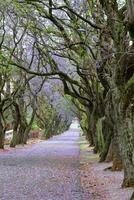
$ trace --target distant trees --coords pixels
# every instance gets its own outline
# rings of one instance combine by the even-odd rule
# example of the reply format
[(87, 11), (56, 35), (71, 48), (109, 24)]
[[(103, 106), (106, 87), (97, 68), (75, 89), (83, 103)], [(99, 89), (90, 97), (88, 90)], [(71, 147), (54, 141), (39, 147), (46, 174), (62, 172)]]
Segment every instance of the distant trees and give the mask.
[[(39, 43), (36, 42), (36, 29), (32, 27), (38, 22), (30, 20), (27, 8), (23, 10), (20, 5), (21, 4), (14, 1), (11, 5), (6, 1), (2, 1), (0, 11), (0, 23), (1, 27), (0, 36), (0, 63), (1, 67), (0, 72), (0, 148), (4, 148), (5, 131), (8, 130), (9, 124), (11, 129), (13, 129), (13, 137), (10, 146), (14, 147), (18, 144), (25, 144), (27, 141), (29, 133), (32, 127), (33, 122), (36, 123), (39, 116), (38, 112), (41, 95), (45, 95), (44, 91), (43, 93), (44, 84), (47, 80), (47, 76), (51, 75), (47, 71), (49, 70), (48, 61), (44, 59), (48, 56), (47, 55), (40, 53)], [(51, 112), (55, 114), (49, 115), (49, 109), (43, 113), (42, 117), (45, 122), (49, 127), (48, 134), (52, 135), (60, 132), (66, 129), (66, 121), (60, 119), (60, 115), (48, 99), (44, 104), (47, 104), (47, 108), (51, 107)], [(38, 71), (39, 75), (42, 71), (46, 76), (39, 77), (32, 73), (27, 73), (28, 70), (34, 71)], [(43, 128), (47, 130), (48, 127), (44, 126)]]

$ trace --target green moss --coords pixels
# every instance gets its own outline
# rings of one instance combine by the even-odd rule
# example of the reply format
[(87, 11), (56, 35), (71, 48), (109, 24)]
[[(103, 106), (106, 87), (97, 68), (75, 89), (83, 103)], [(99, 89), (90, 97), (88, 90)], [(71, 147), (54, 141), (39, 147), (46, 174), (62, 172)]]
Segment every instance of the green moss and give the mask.
[(38, 130), (39, 128), (36, 122), (34, 121), (32, 125), (32, 130)]
[(125, 87), (126, 92), (132, 87), (134, 86), (134, 76), (132, 76), (131, 80), (130, 78)]
[(97, 131), (97, 140), (100, 153), (101, 151), (104, 147), (105, 144), (104, 141), (103, 133), (102, 128), (102, 122), (104, 118), (100, 118), (99, 120), (98, 118), (98, 121), (96, 125)]

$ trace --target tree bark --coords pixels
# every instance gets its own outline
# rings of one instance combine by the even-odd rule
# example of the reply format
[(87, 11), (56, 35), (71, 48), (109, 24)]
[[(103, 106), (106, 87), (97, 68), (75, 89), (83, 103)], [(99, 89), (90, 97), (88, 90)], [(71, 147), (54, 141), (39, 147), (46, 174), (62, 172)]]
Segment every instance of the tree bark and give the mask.
[(4, 149), (4, 144), (5, 136), (5, 132), (4, 127), (2, 121), (2, 109), (0, 109), (0, 149)]
[(117, 134), (118, 138), (117, 138), (119, 146), (121, 156), (122, 156), (124, 172), (124, 178), (122, 186), (125, 187), (133, 187), (134, 185), (134, 143), (133, 132), (133, 128), (131, 110), (131, 104), (129, 108), (124, 106), (124, 102), (120, 99), (118, 99), (119, 100), (117, 104), (117, 100), (118, 97), (123, 97), (122, 96), (121, 94), (120, 96), (118, 91), (118, 95), (117, 99), (116, 97), (115, 112), (116, 126)]
[[(110, 155), (114, 153), (113, 152), (111, 148), (110, 147), (112, 144), (111, 145), (112, 141), (112, 136), (110, 132), (107, 132), (107, 135), (104, 147), (100, 155), (100, 162), (102, 162), (106, 161), (106, 159), (110, 161), (111, 161), (112, 155)], [(109, 160), (108, 158), (109, 155)]]
[(123, 168), (122, 159), (120, 153), (118, 141), (116, 134), (116, 132), (113, 139), (113, 146), (112, 144), (113, 148), (112, 150), (113, 152), (113, 160), (112, 171), (121, 171)]
[(13, 124), (13, 136), (10, 144), (11, 145), (9, 146), (14, 148), (17, 144), (17, 139), (18, 129), (20, 122), (20, 112), (19, 107), (17, 103), (14, 103), (12, 109), (12, 114), (14, 119)]
[(112, 137), (111, 141), (108, 152), (106, 156), (105, 162), (112, 162), (113, 160), (113, 139)]
[(26, 144), (27, 143), (28, 135), (31, 129), (33, 121), (34, 121), (34, 118), (36, 113), (36, 109), (34, 109), (30, 120), (29, 125), (28, 123), (24, 133), (23, 140), (23, 144)]
[(25, 132), (27, 128), (27, 124), (26, 119), (22, 117), (21, 120), (19, 127), (18, 133), (17, 136), (17, 144), (24, 144), (23, 141)]

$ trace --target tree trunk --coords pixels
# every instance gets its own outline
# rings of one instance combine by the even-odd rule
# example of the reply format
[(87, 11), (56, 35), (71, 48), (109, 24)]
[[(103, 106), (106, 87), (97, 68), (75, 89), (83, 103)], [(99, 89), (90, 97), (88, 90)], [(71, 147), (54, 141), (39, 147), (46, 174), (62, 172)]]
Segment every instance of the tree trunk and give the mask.
[(125, 109), (124, 103), (120, 100), (121, 101), (116, 101), (115, 108), (115, 112), (116, 128), (117, 132), (118, 140), (119, 147), (123, 162), (124, 174), (124, 178), (122, 186), (125, 187), (133, 187), (134, 185), (134, 144), (133, 129), (131, 109), (131, 104), (129, 108)]
[(4, 149), (4, 144), (5, 136), (5, 132), (2, 121), (2, 112), (0, 109), (0, 149)]
[(96, 133), (96, 126), (94, 126), (92, 130), (91, 129), (93, 136), (94, 134), (93, 140), (94, 138), (94, 147), (93, 151), (95, 154), (99, 152), (99, 147)]
[(121, 137), (120, 138), (120, 148), (122, 152), (123, 161), (124, 165), (124, 180), (122, 186), (125, 187), (134, 187), (134, 143), (133, 145), (134, 141), (133, 139), (132, 141), (131, 134), (126, 128), (125, 126), (123, 131), (122, 129), (123, 136)]
[(91, 122), (92, 118), (90, 115), (91, 115), (90, 112), (90, 110), (88, 110), (86, 111), (87, 121), (86, 135), (86, 138), (88, 141), (90, 145), (90, 146), (94, 146), (95, 145), (94, 140), (94, 130), (93, 130)]
[(113, 160), (113, 139), (112, 137), (111, 141), (108, 152), (106, 156), (105, 162), (112, 162)]
[(21, 143), (26, 144), (27, 144), (28, 136), (29, 133), (31, 129), (31, 125), (28, 125), (26, 129), (25, 130), (23, 140), (23, 142)]
[(122, 124), (122, 127), (120, 129), (119, 142), (122, 155), (124, 167), (124, 180), (122, 186), (125, 187), (133, 187), (134, 185), (134, 146), (133, 142), (134, 144), (134, 139), (132, 139), (132, 132), (130, 132), (130, 130), (126, 127), (125, 122), (123, 119), (124, 124)]
[(86, 136), (87, 134), (87, 139), (91, 147), (92, 147), (96, 144), (94, 144), (93, 131), (89, 130), (91, 129), (89, 127), (87, 132)]
[(12, 139), (10, 143), (10, 147), (15, 148), (15, 147), (17, 144), (17, 131), (15, 130), (13, 130), (13, 135)]
[(12, 104), (15, 106), (13, 107), (12, 108), (12, 115), (14, 119), (13, 124), (13, 136), (10, 144), (11, 145), (9, 146), (14, 148), (17, 144), (17, 139), (18, 129), (20, 122), (20, 116), (21, 118), (20, 113), (19, 107), (17, 103)]
[(112, 144), (113, 148), (112, 150), (113, 152), (113, 162), (112, 171), (121, 171), (123, 168), (122, 159), (120, 153), (118, 141), (116, 134), (116, 132), (113, 139), (113, 146)]
[[(100, 162), (102, 162), (106, 161), (107, 158), (107, 162), (108, 160), (111, 161), (112, 155), (113, 153), (111, 145), (112, 145), (112, 134), (109, 132), (107, 132), (107, 135), (104, 147), (100, 155)], [(109, 156), (109, 160), (108, 158)]]
[(134, 200), (134, 191), (133, 193), (130, 200)]
[(24, 144), (23, 141), (25, 132), (27, 128), (27, 124), (24, 118), (22, 119), (21, 120), (20, 125), (17, 136), (17, 144)]
[(23, 144), (26, 144), (27, 143), (28, 135), (31, 129), (34, 119), (36, 113), (36, 109), (34, 109), (30, 120), (29, 124), (27, 124), (27, 126), (25, 130), (23, 140)]
[(2, 128), (0, 123), (0, 149), (4, 149), (4, 145), (5, 135), (5, 131), (3, 130), (3, 126)]

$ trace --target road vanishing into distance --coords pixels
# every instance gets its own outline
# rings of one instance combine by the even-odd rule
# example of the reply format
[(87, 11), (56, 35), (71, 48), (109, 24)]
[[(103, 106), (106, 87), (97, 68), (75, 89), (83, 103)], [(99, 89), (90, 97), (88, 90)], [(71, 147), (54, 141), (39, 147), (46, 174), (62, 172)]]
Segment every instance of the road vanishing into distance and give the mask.
[(80, 151), (79, 146), (79, 131), (78, 124), (75, 120), (70, 127), (70, 129), (61, 135), (55, 136), (49, 140), (41, 142), (37, 144), (32, 145), (25, 148), (8, 151), (0, 153), (0, 200), (82, 200), (81, 193), (80, 179), (79, 166), (79, 155)]

